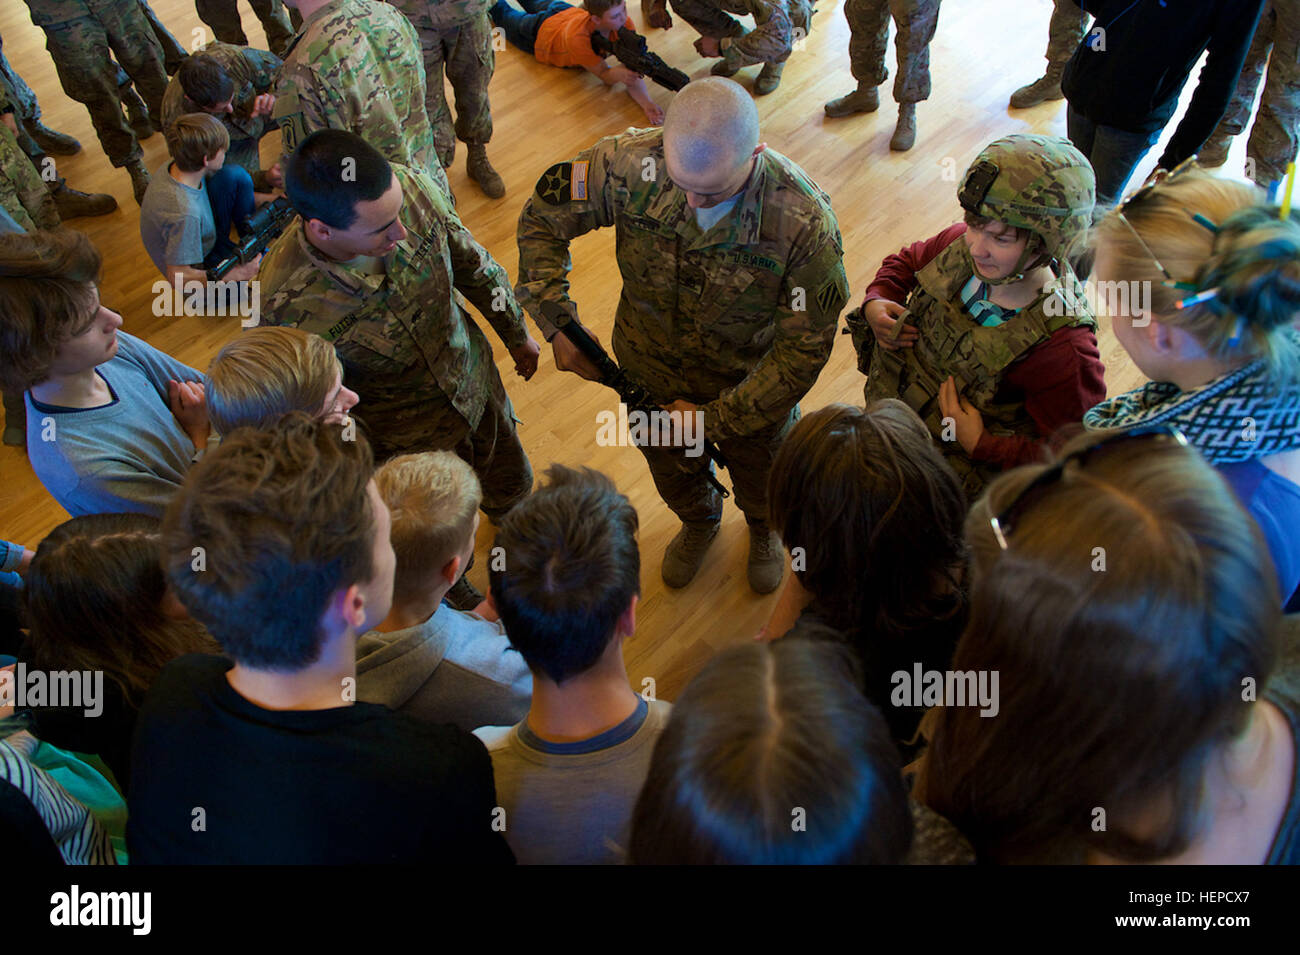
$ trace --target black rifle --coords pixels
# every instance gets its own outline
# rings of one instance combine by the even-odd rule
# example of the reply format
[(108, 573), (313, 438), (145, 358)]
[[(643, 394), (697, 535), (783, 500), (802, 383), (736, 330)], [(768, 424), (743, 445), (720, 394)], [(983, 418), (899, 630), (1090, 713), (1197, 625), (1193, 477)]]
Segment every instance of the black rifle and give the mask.
[(210, 281), (220, 281), (236, 266), (250, 261), (265, 251), (271, 242), (280, 235), (295, 214), (286, 197), (279, 197), (259, 209), (249, 218), (246, 232), (230, 255), (208, 270), (207, 274)]
[[(654, 412), (662, 414), (664, 409), (656, 403), (648, 390), (624, 371), (591, 335), (577, 318), (572, 316), (557, 302), (544, 302), (541, 308), (544, 317), (560, 331), (598, 370), (600, 383), (614, 390), (629, 410), (649, 415)], [(719, 448), (710, 440), (702, 437), (703, 454), (721, 468), (727, 468), (727, 462)], [(730, 498), (730, 491), (719, 481), (711, 466), (708, 471), (708, 480), (723, 498)], [(647, 416), (647, 421), (658, 420)]]
[(593, 31), (591, 38), (592, 48), (597, 55), (604, 57), (612, 55), (627, 68), (637, 73), (648, 77), (660, 85), (674, 92), (681, 90), (691, 80), (687, 74), (669, 66), (657, 55), (648, 51), (645, 38), (628, 27), (622, 27), (612, 39), (597, 31)]

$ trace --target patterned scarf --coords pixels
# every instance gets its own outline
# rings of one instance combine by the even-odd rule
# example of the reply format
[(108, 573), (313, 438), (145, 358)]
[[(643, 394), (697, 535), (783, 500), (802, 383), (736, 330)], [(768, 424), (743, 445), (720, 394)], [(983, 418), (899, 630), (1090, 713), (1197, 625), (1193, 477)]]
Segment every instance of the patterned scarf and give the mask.
[(1263, 360), (1258, 360), (1188, 392), (1169, 382), (1153, 382), (1102, 402), (1085, 413), (1083, 422), (1088, 431), (1124, 430), (1139, 426), (1165, 424), (1179, 429), (1210, 463), (1217, 465), (1244, 462), (1300, 448), (1300, 382), (1281, 387), (1270, 380)]

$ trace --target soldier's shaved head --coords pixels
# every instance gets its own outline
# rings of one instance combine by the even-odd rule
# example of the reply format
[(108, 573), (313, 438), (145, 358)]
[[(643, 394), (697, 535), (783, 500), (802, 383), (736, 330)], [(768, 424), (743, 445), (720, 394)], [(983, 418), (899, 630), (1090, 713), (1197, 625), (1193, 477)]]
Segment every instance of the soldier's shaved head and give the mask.
[(671, 168), (687, 176), (704, 177), (736, 169), (752, 155), (759, 142), (759, 118), (753, 99), (738, 83), (721, 77), (708, 77), (690, 83), (676, 94), (668, 109), (664, 124), (665, 155)]

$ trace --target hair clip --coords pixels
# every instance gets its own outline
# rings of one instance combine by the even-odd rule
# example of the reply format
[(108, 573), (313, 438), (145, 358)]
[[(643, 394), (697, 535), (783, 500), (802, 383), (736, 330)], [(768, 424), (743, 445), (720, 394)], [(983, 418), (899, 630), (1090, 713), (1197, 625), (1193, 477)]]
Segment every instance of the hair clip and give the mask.
[(1162, 286), (1195, 292), (1200, 288), (1194, 283), (1189, 282), (1177, 281), (1170, 279), (1160, 281)]
[(1238, 315), (1233, 335), (1227, 341), (1228, 346), (1235, 347), (1239, 344), (1245, 330), (1245, 317)]
[(1212, 233), (1217, 235), (1221, 228), (1203, 215), (1199, 213), (1192, 213), (1192, 219)]
[(1211, 300), (1217, 296), (1219, 289), (1213, 288), (1189, 297), (1175, 303), (1175, 308), (1179, 310), (1187, 309)]

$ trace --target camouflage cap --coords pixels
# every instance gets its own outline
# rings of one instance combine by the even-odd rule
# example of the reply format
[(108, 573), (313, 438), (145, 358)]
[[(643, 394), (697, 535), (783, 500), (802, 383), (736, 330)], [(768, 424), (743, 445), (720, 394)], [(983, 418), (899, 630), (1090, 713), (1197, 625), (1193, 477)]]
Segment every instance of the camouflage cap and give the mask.
[(1033, 232), (1042, 237), (1049, 255), (1063, 261), (1089, 226), (1095, 201), (1095, 175), (1087, 158), (1066, 139), (1033, 134), (1013, 134), (993, 142), (982, 151), (968, 169), (958, 192), (959, 202), (966, 211)]

